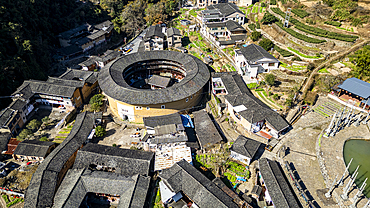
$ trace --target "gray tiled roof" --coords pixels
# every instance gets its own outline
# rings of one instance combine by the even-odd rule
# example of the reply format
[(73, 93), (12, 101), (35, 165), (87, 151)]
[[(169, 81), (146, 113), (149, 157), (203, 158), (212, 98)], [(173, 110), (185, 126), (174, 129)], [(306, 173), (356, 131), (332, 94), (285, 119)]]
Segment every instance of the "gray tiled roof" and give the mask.
[(169, 37), (174, 35), (179, 36), (181, 36), (180, 30), (176, 28), (170, 27), (172, 28), (167, 29), (167, 36)]
[(107, 20), (101, 23), (97, 24), (94, 25), (94, 26), (96, 29), (101, 30), (105, 27), (109, 27), (113, 25), (113, 23), (111, 21)]
[(78, 88), (80, 88), (84, 86), (84, 82), (83, 82), (76, 80), (70, 80), (54, 77), (48, 77), (48, 80), (46, 82), (59, 85), (64, 86), (68, 86)]
[(145, 126), (153, 128), (159, 126), (167, 125), (170, 124), (174, 124), (178, 125), (182, 124), (182, 122), (181, 117), (179, 113), (173, 113), (175, 114), (171, 114), (160, 116), (148, 117), (144, 117), (143, 120)]
[(144, 39), (146, 40), (155, 37), (153, 36), (157, 36), (163, 38), (166, 36), (164, 35), (166, 34), (162, 33), (162, 28), (158, 23), (157, 25), (151, 26), (148, 28), (148, 30), (145, 35)]
[(359, 96), (366, 99), (370, 97), (370, 83), (363, 81), (354, 77), (352, 78), (346, 79), (342, 84), (338, 85), (338, 88), (342, 89), (351, 93)]
[(8, 142), (11, 137), (11, 133), (9, 132), (1, 133), (0, 131), (0, 152), (5, 151), (7, 150), (7, 146)]
[(96, 64), (96, 60), (97, 56), (92, 56), (90, 57), (86, 60), (78, 64), (78, 65), (83, 66), (90, 66), (94, 64)]
[[(98, 77), (100, 86), (103, 92), (108, 95), (108, 96), (120, 101), (131, 104), (139, 104), (143, 105), (148, 104), (159, 104), (177, 101), (189, 97), (202, 89), (204, 85), (208, 82), (210, 75), (207, 66), (200, 60), (193, 56), (182, 53), (171, 51), (147, 51), (143, 52), (133, 53), (109, 63), (101, 70)], [(158, 60), (156, 61), (165, 60), (174, 61), (184, 66), (186, 70), (186, 75), (184, 79), (172, 86), (164, 89), (150, 90), (152, 89), (140, 89), (129, 86), (124, 79), (123, 74), (126, 68), (135, 63), (149, 60)]]
[(246, 38), (247, 40), (247, 35), (245, 34), (241, 34), (243, 35), (232, 35), (230, 36), (231, 40), (235, 41), (239, 41), (243, 40), (243, 42)]
[(164, 88), (168, 86), (171, 80), (172, 79), (168, 77), (164, 77), (157, 75), (151, 75), (153, 76), (148, 79), (148, 84), (151, 85), (152, 85)]
[(226, 23), (224, 22), (209, 22), (211, 23), (206, 23), (206, 25), (209, 29), (210, 28), (225, 27), (226, 25)]
[(218, 3), (220, 4), (216, 4), (208, 6), (207, 9), (210, 10), (218, 9), (221, 13), (227, 17), (228, 16), (236, 12), (240, 13), (245, 16), (243, 12), (241, 11), (240, 10), (235, 4), (231, 3)]
[(9, 119), (13, 116), (15, 115), (16, 111), (13, 110), (9, 108), (6, 108), (0, 111), (0, 128), (7, 125), (8, 122), (9, 124)]
[(70, 157), (83, 145), (93, 128), (94, 127), (95, 119), (101, 117), (101, 113), (96, 114), (92, 113), (84, 112), (77, 115), (74, 125), (70, 133), (65, 140), (52, 151), (39, 166), (36, 171), (33, 175), (30, 184), (27, 189), (25, 196), (25, 208), (46, 207), (51, 207), (53, 202), (53, 198), (55, 193), (59, 174), (62, 169)]
[(252, 159), (255, 155), (260, 147), (262, 143), (246, 137), (242, 135), (239, 135), (237, 139), (233, 144), (230, 150), (231, 150), (239, 154), (243, 155)]
[(207, 112), (203, 110), (201, 110), (193, 112), (194, 117), (194, 121), (195, 131), (197, 135), (199, 142), (200, 145), (202, 149), (210, 147), (213, 145), (222, 141), (222, 137), (221, 136)]
[(18, 144), (18, 145), (14, 152), (14, 155), (33, 156), (36, 157), (45, 157), (47, 156), (47, 152), (50, 146), (55, 145), (55, 143), (51, 142), (42, 141), (34, 140), (26, 140), (22, 142)]
[(35, 94), (32, 91), (31, 87), (30, 87), (29, 83), (25, 82), (23, 82), (21, 86), (17, 88), (17, 90), (13, 93), (12, 94), (13, 96), (19, 94), (21, 95), (21, 97), (27, 100), (28, 100)]
[(107, 50), (109, 51), (106, 51), (104, 55), (101, 56), (96, 58), (97, 61), (104, 62), (115, 59), (116, 58), (121, 56), (122, 54), (121, 52), (112, 50)]
[(88, 192), (95, 193), (101, 193), (120, 196), (120, 200), (117, 208), (142, 208), (145, 204), (150, 181), (150, 177), (147, 177), (139, 175), (127, 176), (115, 173), (98, 171), (93, 171), (86, 169), (72, 169), (67, 172), (66, 176), (56, 194), (53, 207), (58, 208), (66, 208), (79, 207), (84, 199), (84, 198)]
[(67, 71), (58, 77), (61, 79), (68, 80), (78, 79), (80, 78), (83, 80), (79, 82), (86, 82), (92, 84), (93, 84), (97, 81), (98, 77), (98, 72), (88, 71), (84, 70), (68, 69), (67, 70)]
[(68, 39), (72, 37), (77, 33), (78, 33), (82, 31), (86, 31), (87, 33), (89, 26), (90, 28), (90, 25), (86, 23), (70, 30), (63, 32), (59, 34), (59, 37), (61, 37), (65, 39)]
[[(72, 96), (76, 89), (76, 87), (66, 85), (58, 83), (54, 83), (42, 81), (34, 80), (27, 80), (17, 89), (18, 90), (12, 94), (16, 94), (26, 92), (26, 96), (22, 96), (23, 98), (28, 99), (30, 98), (29, 95), (37, 93), (66, 97), (72, 97)], [(27, 89), (25, 91), (25, 88), (29, 88)]]
[(270, 160), (266, 158), (261, 158), (259, 161), (260, 172), (264, 181), (266, 187), (272, 199), (274, 206), (278, 208), (293, 207), (298, 207), (296, 208), (302, 207), (291, 188), (283, 173), (280, 168), (278, 162)]
[(78, 169), (88, 168), (90, 164), (107, 166), (111, 168), (115, 168), (116, 173), (127, 175), (132, 175), (136, 174), (147, 175), (149, 174), (154, 153), (136, 150), (124, 149), (116, 147), (112, 147), (103, 145), (89, 143), (78, 151), (73, 168)]
[(15, 110), (20, 111), (24, 108), (23, 107), (27, 105), (27, 102), (23, 101), (23, 99), (17, 99), (15, 100), (8, 106), (9, 108)]
[(215, 184), (206, 177), (194, 167), (184, 160), (182, 160), (179, 162), (174, 164), (171, 168), (163, 170), (159, 175), (159, 176), (164, 182), (173, 192), (177, 193), (181, 191), (193, 201), (201, 208), (215, 208), (213, 207), (222, 208), (237, 208), (238, 206), (233, 201), (231, 197), (224, 192)]
[(241, 48), (242, 55), (250, 62), (252, 63), (264, 58), (272, 59), (277, 62), (279, 62), (279, 60), (277, 59), (260, 46), (253, 44), (251, 44), (246, 47)]
[(229, 20), (225, 22), (225, 24), (228, 30), (231, 31), (245, 31), (246, 33), (246, 30), (238, 23), (234, 21), (230, 20)]
[(253, 95), (248, 88), (240, 75), (234, 72), (235, 73), (214, 73), (212, 77), (221, 77), (222, 81), (225, 86), (228, 93), (224, 98), (233, 106), (244, 105), (247, 109), (238, 113), (250, 123), (254, 123), (265, 120), (272, 126), (275, 130), (280, 131), (290, 126), (289, 123), (276, 112), (271, 109), (265, 104)]

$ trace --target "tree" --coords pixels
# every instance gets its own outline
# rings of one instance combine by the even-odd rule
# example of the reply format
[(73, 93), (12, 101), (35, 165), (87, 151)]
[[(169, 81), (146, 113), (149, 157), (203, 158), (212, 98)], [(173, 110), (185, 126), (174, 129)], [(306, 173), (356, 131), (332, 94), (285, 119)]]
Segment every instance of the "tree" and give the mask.
[(370, 47), (369, 45), (365, 45), (361, 50), (356, 51), (354, 57), (353, 62), (357, 63), (352, 72), (352, 75), (356, 77), (357, 78), (362, 79), (366, 77), (368, 78), (370, 75)]
[(93, 103), (90, 107), (90, 111), (93, 112), (97, 112), (101, 111), (101, 106), (97, 103)]
[(40, 126), (40, 125), (43, 123), (37, 120), (38, 119), (34, 119), (32, 120), (28, 123), (26, 127), (30, 130), (33, 131), (37, 130)]
[(278, 21), (276, 17), (268, 12), (266, 12), (261, 21), (263, 24), (271, 24), (277, 21)]
[(252, 41), (256, 41), (260, 39), (262, 37), (261, 32), (253, 31), (251, 35), (251, 37)]
[(104, 97), (105, 96), (101, 94), (97, 94), (95, 95), (91, 98), (89, 102), (90, 104), (97, 103), (98, 105), (102, 105), (103, 103), (103, 101), (102, 101)]
[(279, 95), (277, 94), (275, 94), (272, 96), (274, 100), (278, 100), (279, 99)]
[(116, 144), (112, 144), (113, 148), (114, 147), (118, 146)]
[(30, 135), (32, 135), (32, 131), (28, 129), (23, 129), (17, 137), (18, 142), (19, 141), (22, 141)]
[(268, 74), (265, 76), (265, 80), (268, 85), (273, 86), (275, 83), (275, 76), (272, 74)]
[(285, 104), (286, 105), (289, 107), (291, 107), (293, 103), (292, 99), (286, 99)]
[(268, 39), (265, 38), (263, 39), (259, 42), (259, 45), (267, 51), (271, 50), (270, 49), (274, 47), (274, 45), (272, 41)]
[(47, 137), (42, 137), (38, 140), (41, 141), (49, 141)]
[(98, 137), (103, 137), (106, 133), (105, 129), (101, 126), (97, 126), (95, 129), (95, 136)]

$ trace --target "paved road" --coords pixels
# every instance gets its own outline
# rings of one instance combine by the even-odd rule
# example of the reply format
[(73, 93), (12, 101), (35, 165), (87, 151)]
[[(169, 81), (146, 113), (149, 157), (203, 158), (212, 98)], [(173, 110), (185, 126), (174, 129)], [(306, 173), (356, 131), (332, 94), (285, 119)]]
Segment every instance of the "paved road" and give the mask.
[(132, 53), (134, 52), (138, 52), (138, 49), (140, 44), (142, 40), (143, 39), (139, 37), (144, 37), (146, 33), (148, 30), (148, 28), (147, 28), (142, 32), (141, 33), (141, 34), (131, 41), (130, 44), (133, 44), (132, 49), (133, 47)]

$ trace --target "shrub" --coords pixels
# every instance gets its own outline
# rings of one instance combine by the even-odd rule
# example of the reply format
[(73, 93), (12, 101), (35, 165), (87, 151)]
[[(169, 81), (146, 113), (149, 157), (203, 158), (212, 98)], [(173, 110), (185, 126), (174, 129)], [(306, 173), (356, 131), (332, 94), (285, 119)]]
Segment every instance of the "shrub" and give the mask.
[(41, 122), (36, 119), (31, 120), (29, 123), (28, 123), (26, 127), (30, 130), (33, 131), (38, 129), (42, 123), (43, 122)]
[(44, 119), (43, 117), (41, 121), (46, 124), (49, 123), (50, 119), (48, 116), (45, 116)]
[(337, 26), (335, 27), (340, 27), (342, 24), (340, 22), (334, 21), (325, 21), (324, 23), (328, 25)]
[(292, 99), (286, 99), (285, 104), (286, 105), (289, 107), (291, 107), (293, 103)]
[(41, 141), (48, 141), (48, 138), (46, 137), (42, 137), (38, 140)]
[(2, 197), (6, 203), (6, 204), (10, 202), (7, 195), (2, 195)]
[(256, 29), (256, 25), (252, 23), (253, 24), (249, 24), (248, 27), (253, 31), (257, 30)]
[(266, 38), (262, 39), (259, 43), (259, 45), (267, 51), (269, 51), (272, 47), (273, 49), (274, 45), (272, 41), (268, 39), (264, 39)]
[[(260, 25), (259, 22), (256, 22), (256, 28), (259, 29), (260, 29)], [(255, 20), (258, 21), (258, 20), (259, 19)]]
[(101, 109), (101, 105), (100, 105), (97, 103), (93, 103), (90, 107), (90, 111), (93, 112), (99, 112)]
[(276, 0), (270, 0), (270, 5), (276, 5)]
[(307, 69), (311, 71), (316, 67), (315, 64), (311, 63), (309, 63), (307, 67)]
[(30, 135), (32, 135), (32, 131), (28, 129), (23, 129), (17, 137), (18, 142), (19, 141), (22, 141), (27, 137)]
[(294, 54), (286, 50), (282, 49), (275, 45), (274, 48), (274, 49), (284, 57), (287, 57), (295, 55)]
[(116, 144), (112, 144), (113, 148), (114, 147), (118, 146)]
[(95, 136), (98, 137), (103, 137), (106, 133), (105, 129), (101, 126), (97, 126), (95, 129)]
[(272, 96), (274, 100), (278, 100), (279, 99), (279, 95), (277, 94), (275, 94)]
[(261, 32), (254, 31), (253, 33), (252, 31), (251, 37), (252, 41), (256, 41), (260, 39), (262, 37)]
[(292, 9), (292, 13), (293, 13), (299, 17), (302, 18), (309, 16), (309, 13), (304, 10), (300, 9)]
[(271, 86), (275, 84), (275, 76), (272, 74), (268, 74), (265, 76), (265, 80), (267, 84)]
[(315, 101), (316, 103), (317, 96), (318, 96), (316, 92), (307, 92), (307, 94), (304, 100), (304, 102), (308, 104), (309, 105), (314, 105)]
[(266, 12), (263, 17), (261, 21), (263, 24), (270, 24), (275, 22), (279, 20), (273, 15), (268, 12)]

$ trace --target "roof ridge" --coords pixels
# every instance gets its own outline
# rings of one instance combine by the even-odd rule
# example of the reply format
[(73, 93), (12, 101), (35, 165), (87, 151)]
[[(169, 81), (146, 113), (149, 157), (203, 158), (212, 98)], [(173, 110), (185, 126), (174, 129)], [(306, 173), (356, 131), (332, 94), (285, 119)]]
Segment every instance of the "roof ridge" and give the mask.
[(267, 163), (269, 167), (269, 171), (274, 179), (279, 188), (279, 191), (283, 196), (285, 200), (285, 203), (289, 206), (288, 200), (285, 195), (283, 191), (282, 192), (282, 188), (276, 177), (276, 176), (273, 171), (270, 162), (273, 162), (278, 163), (275, 161), (270, 160), (270, 161), (266, 159)]

